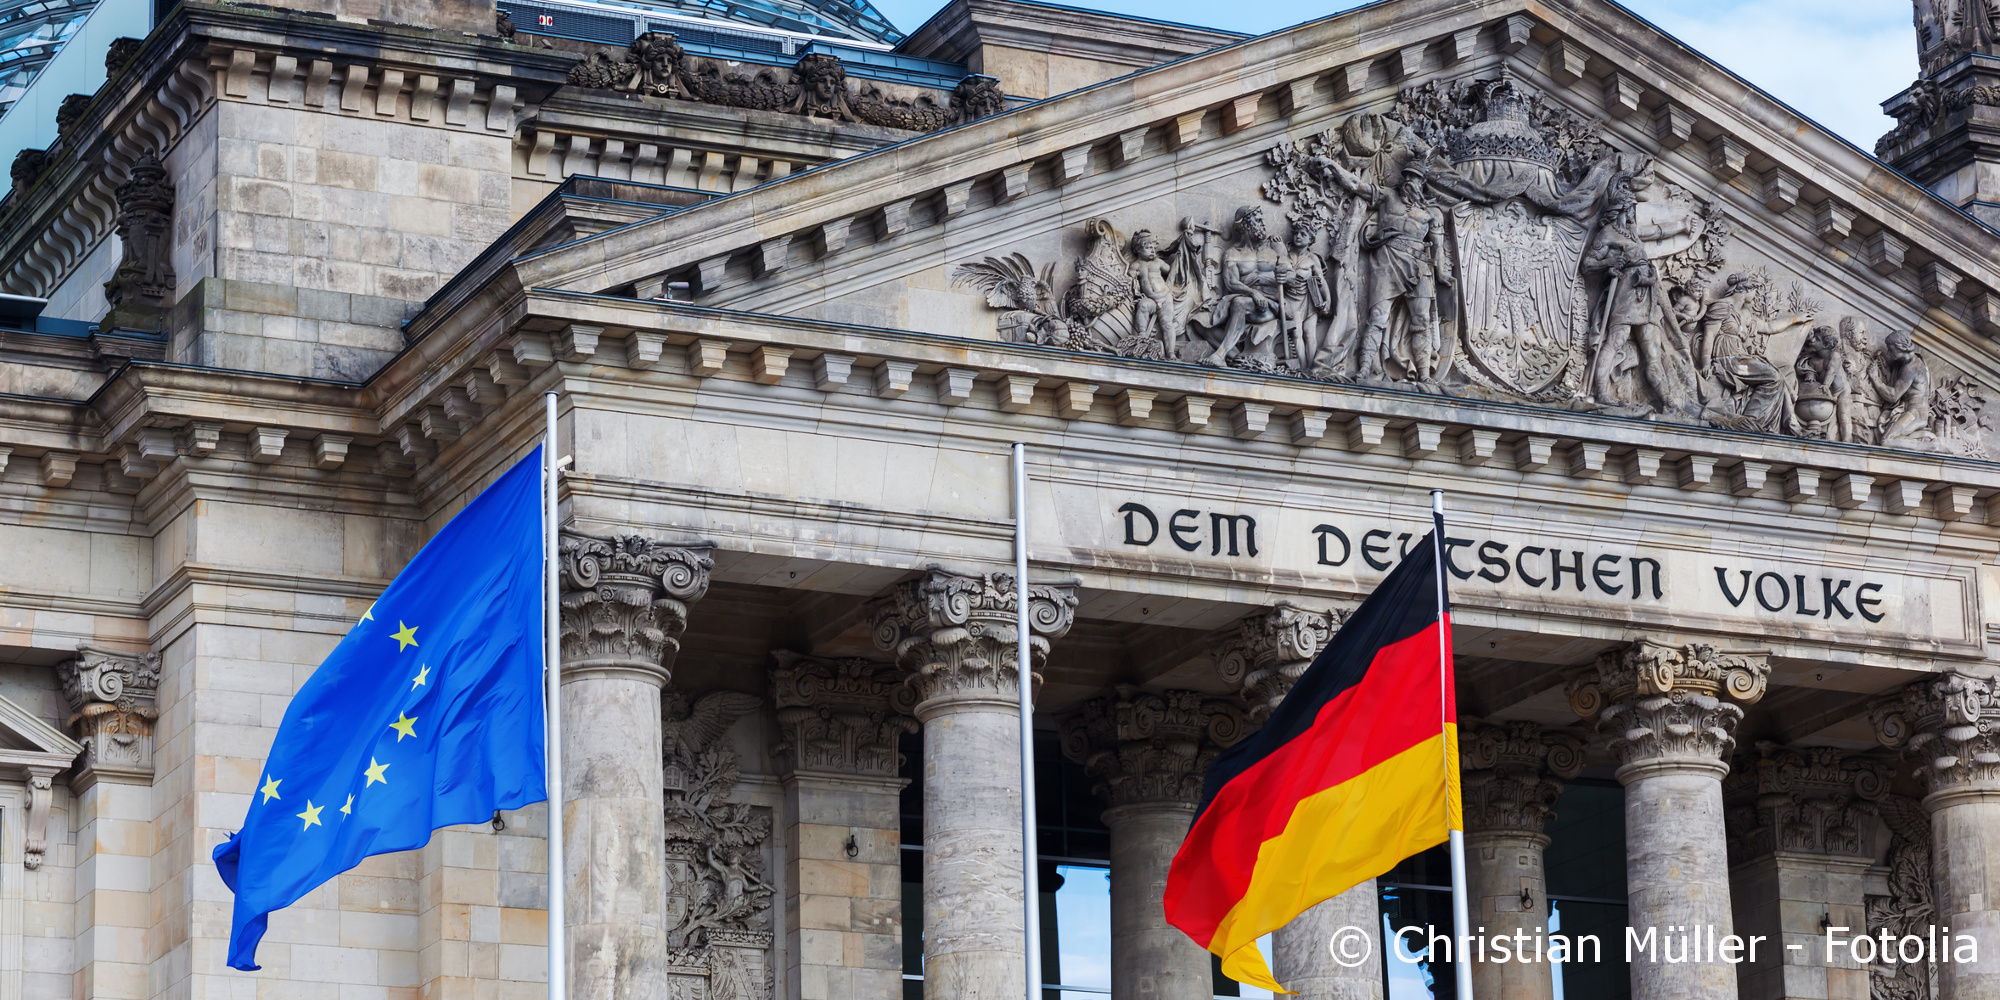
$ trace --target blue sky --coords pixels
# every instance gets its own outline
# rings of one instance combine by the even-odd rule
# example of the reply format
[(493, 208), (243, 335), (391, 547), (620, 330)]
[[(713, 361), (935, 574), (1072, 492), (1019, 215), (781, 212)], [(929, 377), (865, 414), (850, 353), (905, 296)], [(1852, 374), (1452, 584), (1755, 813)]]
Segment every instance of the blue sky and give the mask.
[[(1917, 74), (1911, 7), (1907, 0), (1624, 0), (1626, 6), (1701, 52), (1866, 150), (1894, 123), (1880, 113), (1879, 103), (1908, 85)], [(1209, 0), (1065, 0), (1067, 4), (1254, 33), (1266, 32), (1361, 5), (1350, 0), (1269, 0), (1224, 4)], [(942, 0), (873, 0), (877, 7), (904, 31), (913, 30), (943, 5)]]

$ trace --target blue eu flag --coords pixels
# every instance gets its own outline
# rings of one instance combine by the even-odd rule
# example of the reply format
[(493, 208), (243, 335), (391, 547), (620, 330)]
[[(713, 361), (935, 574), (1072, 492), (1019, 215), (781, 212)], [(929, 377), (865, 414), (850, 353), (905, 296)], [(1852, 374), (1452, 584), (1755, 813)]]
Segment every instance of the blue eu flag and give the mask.
[(450, 521), (408, 564), (291, 700), (241, 830), (213, 852), (219, 872), (235, 896), (228, 965), (250, 971), (270, 914), (372, 855), (421, 848), (437, 827), (488, 821), (494, 812), (545, 800), (541, 504), (541, 448), (534, 450)]

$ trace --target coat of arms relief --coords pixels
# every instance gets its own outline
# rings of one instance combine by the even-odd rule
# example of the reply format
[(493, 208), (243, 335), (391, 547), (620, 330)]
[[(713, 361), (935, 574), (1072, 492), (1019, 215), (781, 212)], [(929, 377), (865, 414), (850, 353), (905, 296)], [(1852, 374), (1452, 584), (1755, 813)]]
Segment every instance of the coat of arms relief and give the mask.
[(984, 293), (1006, 339), (1116, 355), (1518, 402), (1680, 423), (1987, 458), (1999, 439), (1982, 385), (1934, 366), (1904, 329), (1878, 335), (1863, 316), (1838, 312), (1805, 280), (1783, 275), (1734, 241), (1730, 220), (1716, 200), (1668, 175), (1645, 153), (1615, 148), (1592, 122), (1505, 75), (1494, 79), (1437, 81), (1404, 90), (1391, 108), (1354, 113), (1321, 133), (1265, 149), (1261, 204), (1242, 205), (1225, 217), (1125, 229), (1111, 217), (1089, 220), (1070, 284), (1061, 288), (1056, 266), (1018, 253), (958, 264), (953, 281)]

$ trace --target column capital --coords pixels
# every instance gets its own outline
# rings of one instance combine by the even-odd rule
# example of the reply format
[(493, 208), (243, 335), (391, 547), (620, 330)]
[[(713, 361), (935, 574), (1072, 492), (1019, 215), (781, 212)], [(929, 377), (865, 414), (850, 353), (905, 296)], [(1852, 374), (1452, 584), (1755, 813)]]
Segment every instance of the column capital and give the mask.
[(86, 750), (81, 763), (84, 776), (90, 780), (105, 778), (150, 782), (153, 771), (153, 721), (158, 718), (157, 697), (162, 663), (157, 652), (125, 653), (80, 643), (75, 658), (58, 663), (57, 671), (70, 712), (67, 721)]
[(1216, 642), (1214, 656), (1217, 668), (1226, 682), (1239, 687), (1249, 705), (1250, 721), (1257, 725), (1266, 720), (1308, 667), (1313, 659), (1351, 615), (1351, 608), (1313, 611), (1288, 602), (1281, 603), (1242, 618), (1234, 630)]
[(689, 606), (705, 595), (713, 562), (708, 553), (712, 545), (674, 545), (636, 535), (596, 536), (564, 528), (558, 537), (561, 566), (561, 651), (565, 676), (631, 674), (663, 686), (669, 681), (672, 660), (679, 648), (679, 637), (687, 627)]
[(1734, 731), (1743, 714), (1742, 706), (1754, 703), (1763, 695), (1769, 676), (1768, 652), (1725, 652), (1703, 643), (1679, 645), (1643, 638), (1622, 649), (1602, 655), (1595, 665), (1570, 678), (1567, 691), (1572, 709), (1582, 718), (1595, 720), (1599, 731), (1611, 737), (1611, 746), (1620, 759), (1619, 780), (1626, 783), (1654, 772), (1707, 771), (1719, 778), (1728, 772), (1727, 759), (1734, 747)]
[(1063, 721), (1059, 738), (1064, 755), (1084, 766), (1098, 782), (1092, 790), (1108, 808), (1155, 804), (1181, 806), (1191, 810), (1199, 803), (1204, 772), (1217, 753), (1248, 734), (1246, 714), (1231, 701), (1194, 691), (1172, 690), (1156, 693), (1122, 685), (1114, 693), (1090, 699)]
[(1908, 684), (1870, 703), (1870, 716), (1877, 738), (1884, 746), (1902, 751), (1906, 758), (1918, 765), (1914, 775), (1924, 780), (1933, 796), (2000, 790), (2000, 688), (2000, 678), (1976, 675), (1953, 669)]
[[(872, 603), (869, 613), (875, 643), (913, 673), (909, 680), (917, 696), (914, 711), (920, 721), (948, 706), (983, 702), (1011, 706), (1018, 703), (1017, 639), (1015, 582), (1012, 573), (964, 575), (933, 566), (922, 577), (899, 584), (889, 595)], [(1030, 654), (1038, 661), (1046, 658), (1050, 640), (1063, 636), (1073, 624), (1076, 599), (1069, 585), (1029, 585)]]
[(1460, 732), (1464, 814), (1467, 834), (1492, 833), (1518, 834), (1540, 837), (1565, 782), (1578, 776), (1584, 764), (1584, 742), (1575, 735), (1528, 721), (1510, 721), (1472, 726)]
[(901, 760), (897, 745), (899, 735), (916, 732), (919, 726), (909, 713), (914, 707), (914, 693), (903, 682), (903, 675), (893, 665), (860, 658), (826, 659), (779, 649), (773, 653), (776, 663), (771, 673), (771, 688), (783, 741), (773, 748), (784, 774), (811, 772), (884, 778), (897, 778)]
[(1732, 860), (1741, 861), (1783, 852), (1872, 858), (1873, 846), (1864, 834), (1866, 817), (1889, 792), (1890, 768), (1882, 762), (1829, 747), (1787, 749), (1767, 741), (1757, 742), (1757, 756), (1740, 758), (1724, 786)]

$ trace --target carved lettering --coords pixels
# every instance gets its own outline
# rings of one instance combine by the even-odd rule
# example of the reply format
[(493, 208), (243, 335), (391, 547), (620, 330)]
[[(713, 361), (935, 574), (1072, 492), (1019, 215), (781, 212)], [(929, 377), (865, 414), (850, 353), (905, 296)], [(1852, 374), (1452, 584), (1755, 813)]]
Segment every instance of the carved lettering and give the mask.
[[(1124, 514), (1125, 535), (1124, 544), (1142, 546), (1147, 546), (1157, 539), (1160, 529), (1159, 521), (1149, 508), (1137, 503), (1127, 503), (1118, 508), (1118, 512)], [(1136, 537), (1135, 526), (1135, 515), (1144, 519), (1148, 526), (1148, 536), (1142, 540)]]
[[(1321, 524), (1313, 529), (1318, 541), (1319, 564), (1338, 567), (1345, 564), (1352, 554), (1352, 546), (1347, 535), (1336, 526)], [(1327, 544), (1329, 536), (1338, 540), (1341, 547), (1341, 554), (1338, 559), (1330, 559)]]

